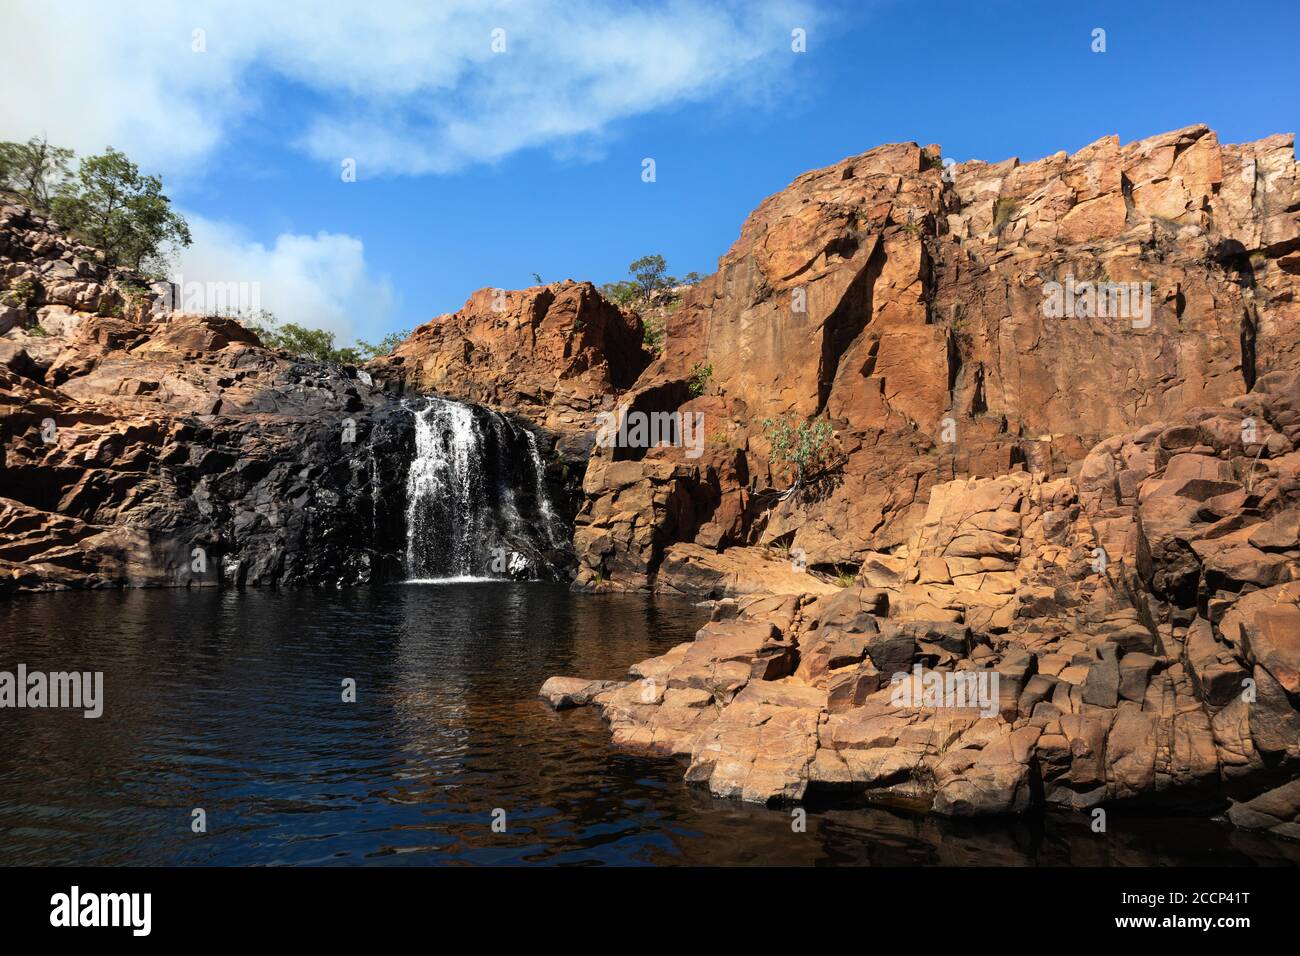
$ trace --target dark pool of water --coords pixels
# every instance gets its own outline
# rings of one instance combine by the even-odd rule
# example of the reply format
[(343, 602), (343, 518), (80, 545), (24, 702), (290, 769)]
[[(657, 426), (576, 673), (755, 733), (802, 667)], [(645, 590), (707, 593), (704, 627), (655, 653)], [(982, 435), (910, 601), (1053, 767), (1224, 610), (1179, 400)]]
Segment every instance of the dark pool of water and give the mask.
[[(813, 809), (805, 833), (792, 832), (790, 812), (720, 801), (684, 784), (680, 763), (614, 751), (598, 715), (588, 710), (552, 713), (534, 694), (553, 673), (618, 678), (630, 664), (690, 638), (706, 613), (684, 602), (638, 596), (574, 596), (561, 586), (494, 583), (402, 586), (334, 592), (133, 591), (35, 595), (0, 601), (0, 670), (102, 670), (106, 710), (96, 721), (68, 711), (0, 709), (0, 864), (951, 864), (955, 865), (1273, 863), (1300, 861), (1300, 846), (1232, 831), (1214, 822), (1130, 817), (1113, 811), (1104, 836), (1074, 818), (952, 823), (884, 809)], [(191, 832), (192, 809), (206, 810), (207, 833)], [(357, 703), (342, 703), (341, 683), (356, 680)], [(491, 828), (497, 810), (505, 810), (505, 833)]]

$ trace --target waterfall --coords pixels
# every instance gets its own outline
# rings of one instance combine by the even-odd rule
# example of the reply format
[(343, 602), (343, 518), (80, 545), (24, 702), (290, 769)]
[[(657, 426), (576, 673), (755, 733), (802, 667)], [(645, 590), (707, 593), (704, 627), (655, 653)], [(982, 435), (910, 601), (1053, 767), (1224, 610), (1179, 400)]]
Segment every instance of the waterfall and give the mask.
[(546, 577), (554, 574), (548, 552), (568, 548), (560, 519), (548, 493), (543, 462), (535, 435), (504, 416), (479, 407), (434, 397), (415, 411), (415, 454), (407, 480), (407, 573), (410, 580), (472, 580), (496, 577)]
[(525, 432), (532, 465), (535, 477), (534, 491), (541, 515), (543, 529), (547, 542), (553, 547), (567, 547), (560, 529), (560, 520), (553, 508), (545, 484), (545, 466), (538, 447), (536, 437), (530, 432)]

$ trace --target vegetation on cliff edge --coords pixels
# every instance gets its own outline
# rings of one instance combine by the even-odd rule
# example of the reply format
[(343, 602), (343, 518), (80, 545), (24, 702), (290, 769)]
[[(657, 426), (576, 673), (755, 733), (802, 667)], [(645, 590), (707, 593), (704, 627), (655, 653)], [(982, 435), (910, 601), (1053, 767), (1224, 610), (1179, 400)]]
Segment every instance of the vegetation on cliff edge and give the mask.
[(0, 142), (0, 190), (11, 193), (38, 212), (53, 217), (77, 239), (97, 248), (107, 266), (126, 268), (158, 279), (165, 275), (177, 248), (190, 246), (192, 239), (186, 220), (172, 209), (159, 177), (145, 174), (124, 154), (110, 147), (102, 154), (82, 158), (75, 172), (70, 171), (75, 152), (35, 137), (24, 143)]

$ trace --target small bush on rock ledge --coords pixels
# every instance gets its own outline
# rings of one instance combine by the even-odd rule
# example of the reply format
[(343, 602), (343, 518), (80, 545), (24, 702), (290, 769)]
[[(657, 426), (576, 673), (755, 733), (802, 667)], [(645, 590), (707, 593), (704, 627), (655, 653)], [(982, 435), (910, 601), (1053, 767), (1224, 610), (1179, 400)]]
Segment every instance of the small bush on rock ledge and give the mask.
[(763, 419), (763, 433), (771, 448), (771, 458), (773, 466), (785, 466), (794, 470), (794, 481), (790, 488), (780, 494), (782, 498), (787, 497), (803, 485), (810, 478), (825, 468), (829, 462), (829, 442), (833, 435), (831, 423), (824, 419), (796, 422), (788, 415), (775, 419)]

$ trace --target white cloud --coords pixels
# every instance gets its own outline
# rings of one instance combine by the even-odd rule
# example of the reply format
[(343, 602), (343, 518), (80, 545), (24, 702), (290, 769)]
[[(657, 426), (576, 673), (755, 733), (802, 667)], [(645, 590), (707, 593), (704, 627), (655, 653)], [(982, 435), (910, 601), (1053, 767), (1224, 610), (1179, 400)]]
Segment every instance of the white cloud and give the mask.
[(250, 105), (236, 87), (238, 71), (231, 56), (192, 54), (190, 48), (192, 22), (179, 10), (161, 5), (84, 3), (71, 0), (57, 4), (6, 3), (0, 41), (0, 66), (9, 95), (0, 99), (0, 139), (23, 139), (43, 133), (52, 141), (86, 155), (110, 145), (123, 149), (149, 171), (174, 172), (201, 159), (220, 142), (224, 125)]
[[(0, 98), (0, 139), (45, 132), (51, 140), (89, 153), (114, 144), (146, 168), (172, 175), (195, 168), (242, 122), (265, 122), (322, 162), (356, 158), (360, 175), (448, 172), (538, 146), (570, 147), (575, 139), (598, 139), (613, 121), (724, 92), (733, 98), (778, 81), (793, 58), (789, 31), (812, 26), (812, 12), (803, 0), (757, 0), (732, 4), (679, 0), (652, 9), (617, 0), (541, 0), (528, 4), (474, 0), (291, 3), (261, 0), (162, 4), (133, 0), (61, 0), (58, 4), (7, 3), (0, 55), (8, 89), (29, 91)], [(290, 81), (308, 105), (286, 114), (267, 86), (268, 76)], [(506, 53), (492, 53), (492, 30), (505, 29)], [(202, 29), (206, 52), (191, 52), (193, 31)]]
[(356, 336), (375, 341), (387, 327), (394, 310), (393, 295), (387, 281), (373, 277), (368, 270), (363, 243), (353, 236), (324, 232), (313, 235), (282, 233), (270, 247), (249, 239), (234, 226), (185, 212), (193, 237), (193, 245), (181, 251), (180, 266), (173, 280), (183, 283), (182, 298), (206, 293), (205, 309), (235, 308), (234, 298), (242, 308), (260, 307), (274, 313), (278, 320), (334, 331), (338, 345), (350, 344)]

